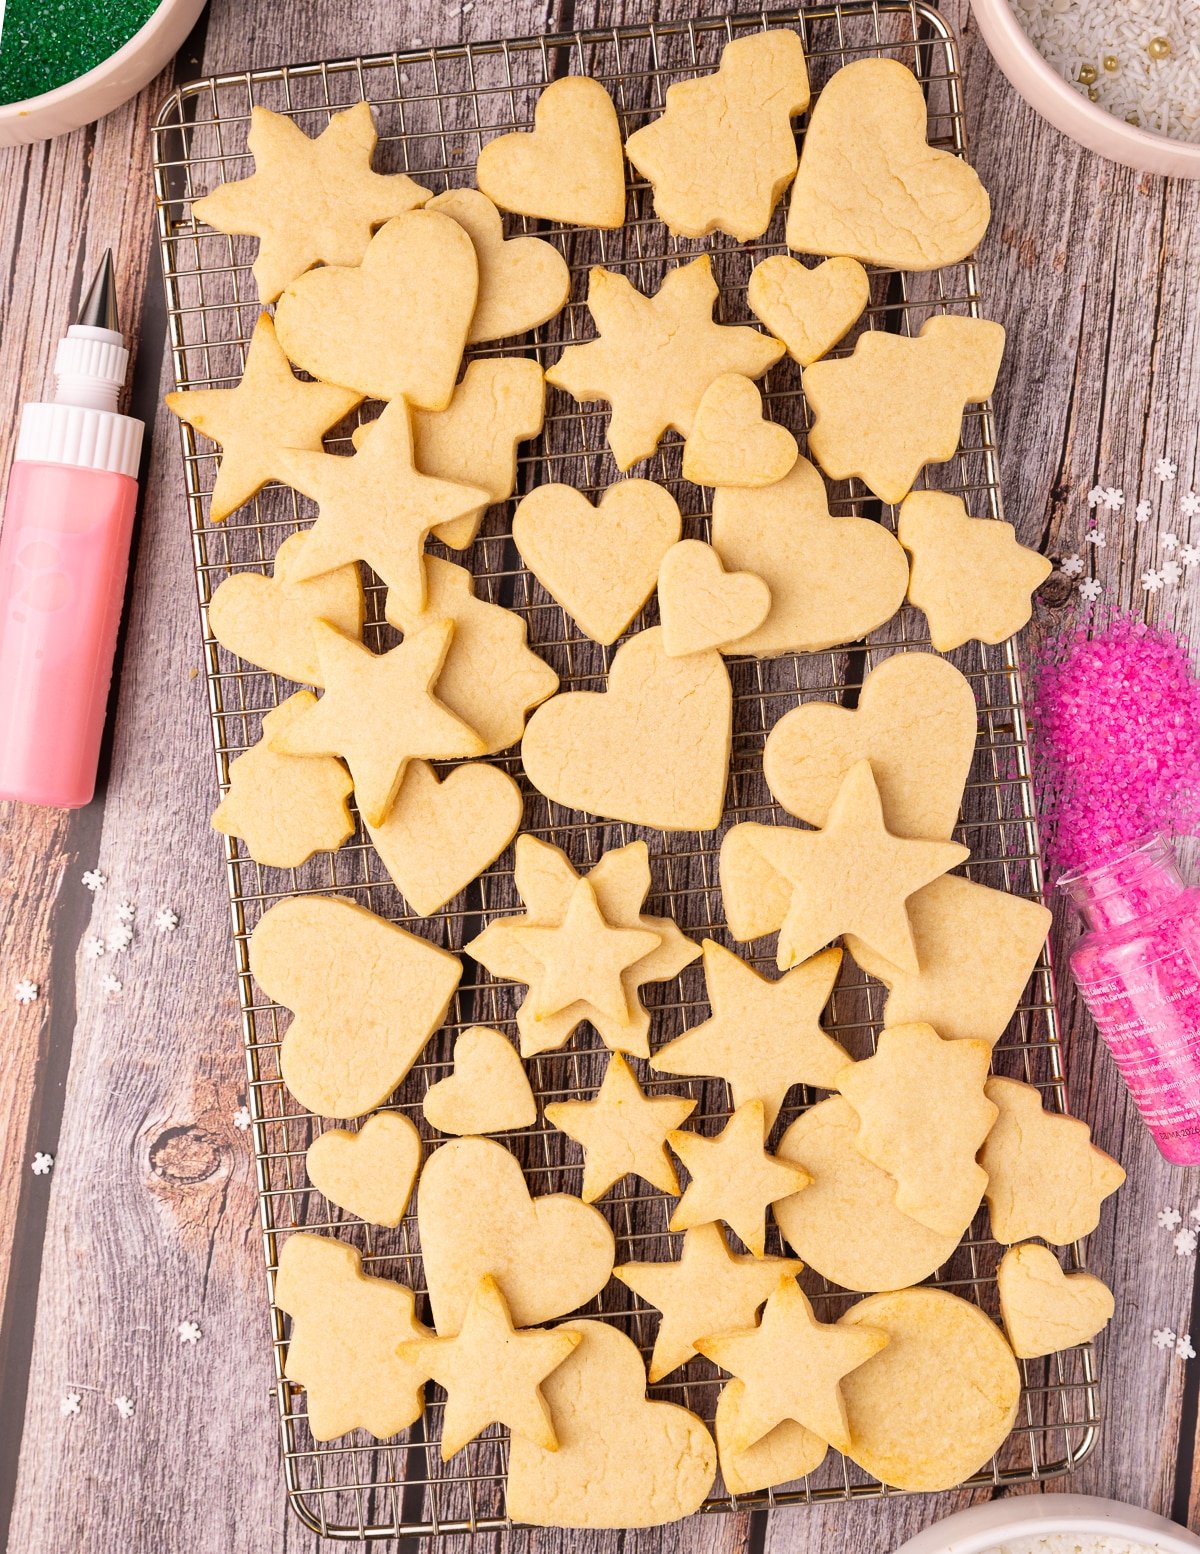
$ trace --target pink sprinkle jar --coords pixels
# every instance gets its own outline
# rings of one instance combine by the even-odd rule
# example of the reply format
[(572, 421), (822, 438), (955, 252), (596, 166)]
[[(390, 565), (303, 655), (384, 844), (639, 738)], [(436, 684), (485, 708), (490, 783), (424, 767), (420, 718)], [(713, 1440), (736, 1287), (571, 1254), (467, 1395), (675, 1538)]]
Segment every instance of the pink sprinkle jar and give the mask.
[(1075, 980), (1163, 1157), (1173, 1164), (1200, 1165), (1200, 889), (1184, 884), (1171, 845), (1159, 834), (1130, 846), (1104, 863), (1060, 878), (1058, 885), (1070, 895), (1087, 929), (1073, 950), (1070, 961)]

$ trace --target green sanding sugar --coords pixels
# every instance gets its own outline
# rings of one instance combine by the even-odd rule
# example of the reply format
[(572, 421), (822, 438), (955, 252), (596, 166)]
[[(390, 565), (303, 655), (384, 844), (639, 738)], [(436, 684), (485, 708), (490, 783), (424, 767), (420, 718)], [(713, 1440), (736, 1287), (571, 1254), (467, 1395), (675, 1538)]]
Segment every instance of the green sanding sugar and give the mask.
[(0, 9), (3, 20), (0, 35), (0, 103), (11, 103), (32, 97), (68, 83), (100, 64), (130, 40), (155, 11), (160, 0), (9, 0)]

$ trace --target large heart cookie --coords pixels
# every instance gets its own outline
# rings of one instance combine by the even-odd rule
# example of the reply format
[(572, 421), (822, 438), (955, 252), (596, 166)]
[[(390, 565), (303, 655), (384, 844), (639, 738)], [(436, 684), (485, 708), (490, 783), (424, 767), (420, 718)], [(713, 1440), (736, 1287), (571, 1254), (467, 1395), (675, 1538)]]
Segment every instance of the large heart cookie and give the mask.
[(652, 628), (630, 638), (612, 659), (607, 692), (570, 692), (553, 697), (531, 716), (522, 744), (522, 761), (532, 785), (554, 802), (606, 818), (669, 830), (707, 830), (719, 825), (722, 815), (732, 739), (732, 695), (729, 674), (720, 655), (709, 651), (674, 660), (664, 653), (661, 628)]
[(595, 509), (582, 493), (562, 483), (539, 486), (520, 501), (513, 522), (513, 537), (523, 560), (541, 584), (592, 639), (608, 646), (619, 637), (652, 593), (663, 556), (681, 535), (681, 519), (677, 504), (665, 489), (649, 480), (631, 479), (608, 487)]
[(437, 1331), (442, 1337), (458, 1331), (479, 1280), (489, 1273), (498, 1281), (517, 1326), (531, 1326), (574, 1310), (595, 1295), (609, 1279), (614, 1261), (614, 1235), (600, 1212), (567, 1193), (531, 1198), (520, 1164), (501, 1144), (470, 1136), (446, 1143), (433, 1153), (422, 1172), (418, 1196), (418, 1226), (430, 1302)]
[(716, 1451), (702, 1420), (677, 1404), (647, 1399), (645, 1366), (635, 1344), (615, 1327), (597, 1321), (575, 1321), (558, 1330), (581, 1334), (583, 1341), (542, 1386), (558, 1437), (558, 1451), (550, 1452), (516, 1436), (510, 1446), (506, 1509), (513, 1522), (542, 1526), (619, 1529), (660, 1525), (689, 1515), (700, 1507), (716, 1476)]
[(770, 608), (770, 591), (762, 579), (748, 572), (726, 572), (714, 548), (697, 540), (684, 540), (671, 547), (662, 560), (658, 582), (663, 644), (668, 657), (677, 657), (723, 647), (747, 635), (762, 624)]
[(684, 450), (682, 472), (685, 479), (701, 486), (755, 488), (770, 485), (783, 478), (793, 466), (798, 452), (795, 439), (788, 429), (765, 418), (761, 393), (751, 379), (732, 372), (715, 377), (702, 394)]
[(1087, 1342), (1106, 1326), (1113, 1314), (1115, 1305), (1112, 1292), (1099, 1278), (1085, 1272), (1065, 1274), (1052, 1251), (1034, 1242), (1011, 1247), (1001, 1260), (996, 1276), (1001, 1315), (1010, 1344), (1018, 1359), (1036, 1358)]
[(775, 255), (760, 262), (751, 273), (747, 290), (747, 304), (772, 335), (783, 341), (793, 359), (805, 367), (824, 355), (846, 335), (864, 311), (869, 299), (870, 287), (866, 270), (855, 260), (838, 256), (811, 268), (787, 256)]
[(276, 334), (288, 357), (312, 376), (385, 401), (403, 397), (414, 409), (443, 410), (449, 405), (477, 299), (479, 270), (470, 236), (455, 220), (437, 212), (413, 211), (388, 221), (370, 241), (359, 267), (328, 265), (307, 272), (289, 285), (276, 305)]
[(910, 838), (948, 839), (955, 826), (976, 740), (978, 713), (969, 681), (948, 662), (929, 653), (899, 653), (880, 664), (865, 678), (855, 711), (825, 702), (809, 702), (788, 712), (768, 735), (763, 758), (764, 774), (775, 798), (793, 815), (812, 825), (823, 826), (838, 789), (849, 768), (860, 759), (869, 760), (880, 793), (886, 825), (894, 835)]
[(813, 465), (801, 455), (783, 480), (759, 490), (718, 489), (713, 500), (712, 543), (727, 568), (752, 572), (768, 583), (772, 606), (764, 623), (728, 650), (760, 656), (820, 650), (861, 638), (887, 621), (902, 604), (909, 579), (905, 555), (894, 536), (879, 523), (855, 517), (835, 517), (828, 512), (824, 483)]
[(312, 1141), (306, 1153), (306, 1169), (310, 1181), (332, 1203), (367, 1222), (395, 1228), (403, 1218), (420, 1165), (422, 1152), (420, 1136), (411, 1120), (399, 1112), (379, 1112), (370, 1117), (358, 1132), (331, 1128)]
[(625, 214), (624, 163), (620, 129), (611, 96), (599, 82), (587, 76), (568, 76), (552, 82), (540, 95), (535, 110), (533, 131), (506, 134), (485, 144), (476, 165), (477, 186), (497, 205), (506, 210), (551, 221), (604, 228), (621, 227)]
[(840, 69), (823, 88), (810, 116), (788, 216), (786, 239), (789, 248), (802, 252), (850, 257), (895, 269), (931, 270), (960, 261), (974, 249), (986, 230), (990, 213), (989, 198), (975, 171), (957, 156), (930, 147), (926, 140), (928, 107), (921, 84), (911, 71), (894, 59), (862, 59)]
[(250, 971), (268, 997), (292, 1010), (295, 1017), (284, 1035), (278, 1061), (284, 1082), (303, 1107), (317, 1114), (342, 1118), (357, 1116), (381, 1104), (405, 1076), (433, 1030), (440, 1026), (463, 971), (459, 958), (393, 925), (344, 898), (311, 896), (284, 898), (264, 914), (249, 938)]
[(425, 208), (450, 216), (468, 232), (476, 251), (479, 268), (479, 293), (468, 336), (468, 344), (503, 339), (525, 332), (549, 320), (561, 310), (569, 295), (570, 277), (566, 261), (552, 244), (532, 236), (519, 236), (505, 241), (500, 213), (486, 195), (474, 189), (453, 189), (434, 198)]

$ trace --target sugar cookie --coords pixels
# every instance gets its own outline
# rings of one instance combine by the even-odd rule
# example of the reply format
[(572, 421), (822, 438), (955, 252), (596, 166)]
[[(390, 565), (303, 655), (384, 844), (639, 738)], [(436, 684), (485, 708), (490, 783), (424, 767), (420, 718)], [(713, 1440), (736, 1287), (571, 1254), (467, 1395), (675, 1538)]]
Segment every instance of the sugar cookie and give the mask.
[(1005, 1245), (1037, 1237), (1060, 1246), (1081, 1240), (1098, 1226), (1102, 1201), (1119, 1188), (1126, 1178), (1122, 1166), (1091, 1142), (1090, 1127), (1080, 1119), (1044, 1109), (1037, 1087), (996, 1075), (987, 1080), (986, 1095), (998, 1108), (998, 1115), (978, 1158), (988, 1177), (986, 1189), (992, 1236)]
[(409, 636), (399, 646), (379, 655), (320, 621), (314, 628), (326, 691), (314, 706), (277, 735), (274, 748), (295, 755), (340, 755), (351, 768), (359, 810), (368, 825), (382, 826), (401, 787), (409, 761), (415, 758), (449, 759), (483, 754), (483, 740), (432, 693), (453, 638), (454, 621), (443, 619)]
[(999, 324), (970, 317), (940, 315), (928, 319), (915, 338), (877, 330), (862, 333), (850, 355), (816, 362), (804, 371), (804, 388), (812, 420), (808, 440), (809, 451), (826, 474), (837, 481), (857, 477), (883, 502), (898, 503), (907, 495), (924, 466), (951, 460), (960, 443), (964, 405), (986, 401), (994, 386), (1004, 345), (1004, 330)]
[(989, 198), (975, 171), (962, 159), (927, 145), (928, 105), (921, 85), (910, 69), (890, 58), (858, 59), (836, 72), (823, 88), (810, 116), (788, 215), (786, 239), (789, 248), (808, 253), (846, 255), (887, 268), (925, 271), (956, 263), (971, 253), (986, 231), (990, 215)]
[(822, 1030), (818, 1019), (830, 996), (841, 961), (841, 951), (828, 949), (773, 982), (711, 938), (703, 945), (707, 997), (712, 1011), (710, 1018), (660, 1049), (650, 1061), (653, 1071), (696, 1077), (714, 1075), (727, 1080), (735, 1109), (754, 1099), (763, 1102), (767, 1131), (772, 1128), (790, 1088), (798, 1084), (833, 1089), (838, 1073), (851, 1060), (840, 1044)]
[(760, 390), (749, 378), (729, 372), (713, 379), (700, 399), (684, 448), (682, 472), (685, 479), (700, 486), (752, 488), (767, 486), (785, 477), (794, 464), (799, 450), (790, 430), (765, 418)]
[(889, 1335), (867, 1325), (823, 1324), (816, 1319), (809, 1300), (793, 1276), (781, 1279), (767, 1301), (759, 1325), (750, 1329), (702, 1339), (697, 1345), (699, 1351), (744, 1384), (735, 1420), (730, 1422), (729, 1445), (734, 1453), (746, 1451), (785, 1421), (794, 1421), (845, 1453), (851, 1442), (840, 1382), (885, 1346)]
[(717, 1220), (724, 1220), (756, 1258), (765, 1256), (765, 1217), (767, 1206), (806, 1187), (810, 1178), (802, 1168), (774, 1157), (765, 1150), (766, 1126), (762, 1102), (751, 1100), (737, 1109), (716, 1137), (707, 1137), (694, 1132), (674, 1131), (668, 1141), (692, 1177), (668, 1224), (672, 1231), (685, 1230)]
[(1001, 1259), (996, 1276), (1001, 1315), (1009, 1342), (1018, 1360), (1036, 1358), (1088, 1342), (1106, 1326), (1115, 1311), (1113, 1292), (1098, 1278), (1086, 1272), (1065, 1274), (1051, 1250), (1032, 1242), (1009, 1248)]
[(503, 339), (522, 334), (550, 320), (561, 311), (570, 293), (570, 273), (565, 259), (553, 244), (532, 236), (517, 236), (505, 242), (501, 215), (487, 195), (475, 189), (452, 189), (430, 200), (425, 208), (450, 216), (466, 230), (474, 245), (479, 269), (479, 292), (466, 343), (471, 344)]
[(715, 549), (699, 540), (682, 540), (667, 551), (660, 568), (658, 586), (664, 651), (672, 658), (729, 646), (757, 628), (767, 616), (771, 606), (770, 592), (763, 580), (750, 572), (726, 572)]
[(610, 1056), (603, 1081), (593, 1099), (549, 1103), (545, 1108), (545, 1118), (583, 1148), (584, 1161), (581, 1197), (586, 1204), (594, 1202), (627, 1175), (638, 1176), (662, 1192), (678, 1195), (679, 1182), (665, 1145), (668, 1134), (682, 1125), (695, 1109), (697, 1101), (676, 1095), (646, 1096), (625, 1059), (616, 1052)]
[(664, 113), (629, 137), (625, 147), (629, 162), (653, 187), (655, 213), (673, 235), (697, 239), (719, 229), (742, 243), (764, 235), (782, 193), (795, 175), (797, 166), (796, 139), (791, 120), (807, 108), (810, 96), (807, 67), (800, 35), (789, 28), (774, 28), (735, 39), (724, 46), (718, 71), (669, 86)]
[(273, 737), (307, 712), (317, 701), (311, 692), (300, 691), (264, 715), (260, 740), (229, 764), (229, 789), (211, 818), (214, 830), (242, 840), (251, 858), (268, 867), (297, 868), (317, 851), (335, 851), (354, 833), (354, 820), (347, 801), (354, 785), (344, 765), (334, 757), (295, 757), (272, 749)]
[(695, 1357), (697, 1339), (752, 1326), (759, 1308), (783, 1276), (799, 1272), (803, 1265), (795, 1260), (730, 1253), (723, 1230), (715, 1223), (705, 1223), (685, 1231), (679, 1260), (630, 1263), (614, 1268), (614, 1276), (662, 1313), (649, 1370), (650, 1383), (659, 1381)]
[(323, 435), (361, 402), (358, 392), (296, 378), (276, 338), (273, 319), (264, 312), (255, 324), (240, 381), (233, 388), (178, 391), (166, 394), (165, 404), (178, 418), (221, 447), (222, 453), (209, 502), (209, 522), (219, 523), (272, 482), (284, 480), (279, 457), (281, 449), (298, 448), (321, 451)]
[(791, 897), (791, 886), (768, 858), (775, 827), (753, 822), (734, 824), (722, 840), (719, 857), (719, 878), (728, 931), (736, 941), (745, 942), (779, 930), (787, 915)]
[(852, 1434), (848, 1455), (868, 1473), (896, 1488), (917, 1492), (945, 1490), (961, 1483), (986, 1464), (1006, 1439), (1015, 1421), (1021, 1387), (1020, 1370), (996, 1325), (976, 1306), (943, 1290), (919, 1288), (869, 1296), (842, 1315), (839, 1326), (868, 1325), (888, 1333), (888, 1345), (841, 1384)]
[(608, 646), (622, 634), (653, 592), (663, 557), (681, 535), (681, 515), (674, 499), (664, 488), (649, 480), (629, 479), (608, 487), (594, 508), (584, 494), (562, 483), (538, 486), (520, 501), (513, 519), (513, 537), (523, 561), (546, 590), (592, 639)]
[(263, 303), (274, 301), (288, 283), (315, 265), (356, 266), (363, 258), (376, 226), (424, 204), (431, 192), (403, 174), (378, 174), (370, 166), (378, 136), (369, 104), (361, 102), (332, 115), (325, 129), (312, 139), (289, 117), (257, 106), (251, 108), (247, 145), (255, 163), (255, 172), (247, 178), (224, 183), (192, 203), (192, 214), (221, 232), (257, 236), (260, 248), (252, 270)]
[(896, 534), (911, 557), (908, 601), (925, 614), (934, 648), (947, 653), (973, 639), (994, 645), (1006, 640), (1028, 623), (1032, 612), (1032, 595), (1054, 568), (1047, 557), (1018, 543), (1012, 524), (969, 516), (961, 498), (941, 491), (911, 492), (901, 505)]
[(339, 384), (368, 397), (387, 400), (406, 399), (413, 409), (442, 410), (449, 406), (478, 296), (478, 268), (474, 247), (466, 231), (447, 215), (417, 210), (390, 220), (377, 232), (353, 267), (328, 263), (291, 281), (276, 304), (275, 321), (279, 341), (291, 361), (319, 380)]
[(274, 1303), (293, 1319), (283, 1367), (287, 1380), (305, 1389), (308, 1429), (316, 1442), (331, 1440), (361, 1427), (384, 1440), (417, 1421), (424, 1411), (423, 1377), (396, 1353), (399, 1343), (429, 1332), (416, 1318), (413, 1292), (398, 1283), (364, 1274), (358, 1249), (331, 1237), (294, 1233), (284, 1242), (274, 1288)]
[(845, 774), (856, 761), (868, 759), (879, 792), (885, 824), (893, 835), (910, 839), (949, 839), (955, 826), (976, 743), (978, 714), (971, 684), (952, 664), (929, 653), (901, 652), (883, 661), (865, 677), (854, 711), (830, 702), (808, 702), (791, 710), (773, 727), (765, 745), (762, 770), (773, 795), (787, 811), (814, 826), (823, 826)]
[(439, 1131), (454, 1135), (478, 1135), (531, 1127), (537, 1120), (537, 1104), (518, 1054), (504, 1035), (491, 1028), (474, 1026), (462, 1031), (455, 1041), (452, 1072), (429, 1087), (422, 1102), (426, 1122)]
[(949, 1236), (930, 1229), (896, 1208), (896, 1182), (855, 1149), (858, 1118), (846, 1100), (837, 1094), (804, 1111), (786, 1131), (777, 1146), (778, 1157), (800, 1165), (812, 1176), (804, 1191), (777, 1202), (772, 1209), (785, 1242), (818, 1274), (847, 1289), (864, 1292), (897, 1289), (923, 1281), (949, 1260), (959, 1244), (959, 1232)]
[(747, 290), (747, 304), (771, 334), (785, 343), (789, 356), (805, 367), (825, 355), (849, 332), (865, 310), (871, 293), (867, 273), (856, 260), (843, 257), (829, 259), (811, 269), (796, 260), (779, 254), (760, 261), (751, 272)]
[(301, 1105), (316, 1114), (340, 1118), (356, 1117), (382, 1104), (405, 1076), (431, 1034), (441, 1023), (463, 972), (458, 957), (408, 933), (344, 898), (308, 896), (285, 898), (266, 911), (249, 937), (250, 972), (268, 997), (292, 1010), (294, 1017), (283, 1038), (279, 1057), (281, 1077)]
[(588, 307), (598, 331), (597, 339), (568, 347), (546, 374), (546, 381), (570, 393), (580, 404), (604, 399), (612, 406), (607, 440), (620, 470), (652, 455), (667, 428), (689, 436), (703, 392), (716, 377), (730, 372), (756, 380), (781, 356), (784, 345), (750, 327), (718, 325), (711, 316), (719, 292), (706, 254), (669, 271), (656, 295), (647, 298), (623, 276), (596, 266), (590, 273)]
[(700, 1508), (716, 1476), (716, 1453), (710, 1434), (701, 1420), (679, 1405), (646, 1398), (645, 1368), (635, 1344), (614, 1326), (598, 1321), (571, 1321), (555, 1331), (580, 1333), (584, 1342), (546, 1381), (544, 1391), (558, 1436), (559, 1450), (550, 1454), (517, 1436), (511, 1441), (505, 1510), (514, 1523), (538, 1526), (623, 1529), (660, 1525), (689, 1515)]
[[(609, 1022), (600, 1011), (583, 1004), (566, 1008), (558, 1015), (535, 1021), (527, 1000), (518, 1008), (517, 1021), (523, 1056), (563, 1046), (582, 1019), (589, 1019), (610, 1048), (648, 1057), (650, 1017), (640, 1002), (638, 989), (649, 981), (668, 981), (699, 956), (701, 947), (682, 934), (672, 919), (645, 914), (641, 909), (652, 884), (646, 843), (639, 841), (605, 852), (587, 875), (606, 922), (615, 927), (646, 929), (658, 936), (659, 946), (623, 974), (627, 1004), (633, 1015), (628, 1023)], [(514, 882), (528, 910), (525, 916), (496, 918), (465, 949), (494, 975), (529, 983), (538, 968), (519, 949), (519, 931), (524, 923), (560, 924), (580, 877), (561, 850), (526, 834), (516, 840)]]
[(500, 1287), (491, 1275), (484, 1275), (471, 1297), (460, 1332), (448, 1337), (429, 1336), (406, 1341), (397, 1347), (400, 1359), (445, 1388), (447, 1394), (441, 1424), (440, 1458), (446, 1462), (491, 1424), (503, 1424), (514, 1434), (548, 1451), (556, 1451), (558, 1444), (551, 1415), (540, 1385), (580, 1344), (582, 1336), (566, 1329), (515, 1328)]
[(778, 1425), (763, 1438), (745, 1451), (735, 1451), (731, 1444), (732, 1433), (739, 1431), (740, 1404), (745, 1391), (743, 1383), (735, 1378), (727, 1382), (718, 1398), (714, 1425), (722, 1476), (729, 1494), (738, 1496), (795, 1481), (815, 1472), (827, 1454), (827, 1444), (803, 1426), (789, 1420)]
[(379, 1112), (369, 1117), (358, 1132), (339, 1129), (326, 1130), (311, 1142), (306, 1153), (306, 1169), (310, 1181), (331, 1202), (368, 1223), (395, 1228), (403, 1219), (421, 1162), (422, 1148), (419, 1132), (409, 1118), (398, 1112)]
[(732, 737), (732, 693), (728, 672), (719, 654), (707, 651), (672, 660), (663, 649), (661, 627), (642, 630), (623, 644), (612, 659), (606, 692), (561, 692), (533, 713), (522, 741), (522, 761), (531, 784), (553, 802), (605, 818), (666, 830), (707, 830), (721, 824)]
[(764, 624), (730, 647), (730, 651), (764, 656), (821, 650), (863, 637), (891, 618), (903, 603), (908, 579), (907, 557), (891, 533), (876, 521), (830, 514), (822, 477), (807, 459), (801, 455), (781, 482), (759, 490), (717, 489), (713, 501), (712, 542), (726, 568), (758, 574), (768, 584), (772, 605)]
[(480, 150), (476, 168), (477, 185), (497, 206), (517, 213), (562, 223), (610, 229), (622, 226), (625, 216), (625, 181), (621, 134), (613, 101), (601, 83), (587, 76), (568, 76), (551, 82), (541, 93), (535, 107), (533, 132), (514, 132), (492, 139)]
[(467, 1136), (441, 1145), (429, 1158), (420, 1177), (417, 1206), (419, 1235), (431, 1307), (437, 1331), (444, 1336), (458, 1332), (480, 1279), (490, 1272), (500, 1285), (516, 1325), (529, 1326), (573, 1310), (594, 1296), (609, 1279), (614, 1259), (614, 1236), (602, 1214), (568, 1193), (531, 1197), (518, 1161), (501, 1144)]
[(987, 1173), (974, 1160), (997, 1116), (997, 1106), (984, 1094), (991, 1056), (988, 1042), (942, 1039), (931, 1026), (916, 1023), (886, 1029), (879, 1034), (875, 1055), (842, 1070), (837, 1086), (859, 1119), (854, 1147), (869, 1161), (894, 1179), (896, 1208), (940, 1235), (960, 1236), (972, 1220), (988, 1184)]

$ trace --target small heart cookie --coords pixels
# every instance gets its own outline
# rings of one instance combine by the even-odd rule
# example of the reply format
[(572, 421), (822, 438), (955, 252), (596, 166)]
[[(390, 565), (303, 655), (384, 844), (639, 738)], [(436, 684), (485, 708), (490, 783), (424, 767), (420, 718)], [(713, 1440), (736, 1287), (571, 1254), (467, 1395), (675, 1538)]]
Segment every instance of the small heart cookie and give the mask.
[(699, 486), (756, 488), (780, 481), (795, 463), (798, 449), (790, 430), (764, 418), (761, 394), (753, 381), (733, 372), (716, 377), (703, 392), (684, 450), (682, 468), (684, 478)]
[(732, 1377), (723, 1388), (717, 1402), (714, 1425), (722, 1476), (730, 1495), (743, 1495), (799, 1480), (816, 1471), (823, 1461), (828, 1449), (826, 1443), (804, 1426), (790, 1419), (778, 1424), (756, 1443), (742, 1451), (734, 1450), (733, 1441), (740, 1428), (740, 1412), (746, 1386), (741, 1380)]
[(849, 332), (869, 302), (870, 288), (867, 272), (856, 260), (843, 257), (832, 258), (810, 269), (788, 256), (774, 255), (760, 262), (751, 273), (747, 290), (747, 304), (772, 335), (783, 341), (793, 359), (805, 367), (823, 356)]
[(479, 189), (502, 209), (555, 222), (611, 229), (622, 226), (625, 215), (625, 183), (621, 133), (613, 101), (601, 83), (584, 76), (568, 76), (552, 82), (541, 94), (535, 107), (533, 131), (509, 133), (487, 143), (479, 153), (475, 176)]
[(492, 1028), (475, 1026), (462, 1031), (455, 1041), (452, 1073), (430, 1086), (422, 1102), (426, 1121), (439, 1131), (458, 1136), (487, 1134), (531, 1127), (537, 1120), (537, 1105), (519, 1055), (505, 1036)]
[(681, 535), (681, 519), (677, 504), (665, 489), (649, 480), (631, 479), (608, 487), (595, 509), (582, 493), (561, 483), (539, 486), (520, 501), (513, 522), (513, 537), (523, 560), (541, 584), (593, 640), (608, 646), (619, 637), (652, 594), (664, 555)]
[(340, 1129), (327, 1130), (312, 1141), (306, 1153), (306, 1169), (310, 1181), (332, 1203), (368, 1223), (395, 1228), (403, 1218), (421, 1162), (422, 1146), (416, 1127), (405, 1115), (395, 1112), (379, 1112), (370, 1117), (358, 1132)]
[(684, 540), (672, 546), (662, 560), (658, 581), (663, 647), (669, 657), (679, 657), (712, 649), (721, 649), (754, 631), (766, 619), (771, 603), (769, 588), (762, 579), (748, 572), (726, 572), (715, 549), (699, 540)]
[(1010, 1248), (1001, 1260), (996, 1277), (1001, 1315), (1010, 1345), (1018, 1359), (1037, 1358), (1087, 1342), (1105, 1327), (1116, 1309), (1112, 1292), (1099, 1278), (1086, 1272), (1064, 1273), (1052, 1251), (1038, 1243), (1027, 1243)]
[(553, 318), (566, 303), (570, 288), (570, 273), (567, 263), (554, 245), (533, 236), (519, 236), (505, 241), (501, 216), (488, 196), (475, 189), (453, 189), (428, 202), (425, 208), (450, 216), (466, 230), (475, 247), (479, 270), (479, 293), (468, 336), (468, 344), (504, 339), (523, 333)]

